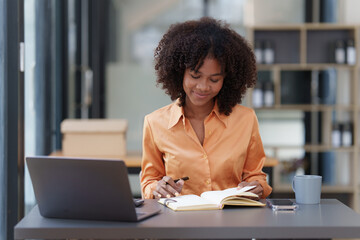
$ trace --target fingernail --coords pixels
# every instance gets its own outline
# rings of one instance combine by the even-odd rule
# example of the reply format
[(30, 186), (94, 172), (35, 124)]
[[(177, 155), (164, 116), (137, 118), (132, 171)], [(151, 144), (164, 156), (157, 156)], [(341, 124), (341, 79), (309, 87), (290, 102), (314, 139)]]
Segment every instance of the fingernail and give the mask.
[(177, 191), (175, 194), (175, 196), (179, 196), (180, 195)]
[(168, 198), (172, 197), (168, 194), (165, 196)]

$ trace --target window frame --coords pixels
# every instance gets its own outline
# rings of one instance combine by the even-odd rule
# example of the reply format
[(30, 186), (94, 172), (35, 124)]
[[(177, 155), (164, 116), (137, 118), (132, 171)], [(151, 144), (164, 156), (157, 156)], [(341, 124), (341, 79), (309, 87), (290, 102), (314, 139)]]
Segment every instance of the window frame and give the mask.
[(1, 214), (0, 227), (0, 239), (13, 239), (14, 227), (18, 221), (23, 217), (23, 183), (24, 158), (23, 143), (24, 139), (23, 132), (23, 126), (24, 118), (23, 107), (24, 73), (20, 72), (19, 51), (20, 42), (23, 41), (23, 0), (0, 0), (0, 8), (2, 11), (0, 15), (0, 85), (0, 177), (0, 192), (0, 210)]

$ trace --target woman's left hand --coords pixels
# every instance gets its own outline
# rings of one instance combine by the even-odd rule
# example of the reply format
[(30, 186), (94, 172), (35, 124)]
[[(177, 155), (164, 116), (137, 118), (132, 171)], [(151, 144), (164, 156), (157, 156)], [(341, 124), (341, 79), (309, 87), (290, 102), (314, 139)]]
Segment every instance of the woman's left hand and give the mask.
[(246, 186), (256, 186), (256, 187), (248, 191), (251, 192), (252, 192), (256, 194), (261, 198), (263, 194), (263, 189), (259, 182), (257, 181), (248, 182), (242, 181), (244, 182), (239, 183), (237, 188), (240, 189)]

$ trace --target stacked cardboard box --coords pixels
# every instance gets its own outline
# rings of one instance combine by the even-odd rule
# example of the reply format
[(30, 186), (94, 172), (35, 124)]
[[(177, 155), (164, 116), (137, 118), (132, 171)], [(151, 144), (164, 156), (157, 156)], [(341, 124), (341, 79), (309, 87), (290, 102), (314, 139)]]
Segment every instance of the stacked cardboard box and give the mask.
[(64, 156), (78, 156), (101, 157), (121, 157), (126, 155), (126, 133), (128, 124), (126, 119), (66, 119), (61, 124), (61, 131), (63, 135), (62, 142), (62, 151)]

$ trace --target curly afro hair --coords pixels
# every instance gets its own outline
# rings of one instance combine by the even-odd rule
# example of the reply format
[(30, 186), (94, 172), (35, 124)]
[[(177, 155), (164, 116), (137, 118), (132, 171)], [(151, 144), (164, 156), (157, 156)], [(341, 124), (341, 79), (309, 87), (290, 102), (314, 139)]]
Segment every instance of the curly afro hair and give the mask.
[(154, 55), (155, 59), (155, 68), (157, 76), (157, 81), (171, 98), (173, 100), (180, 98), (180, 106), (184, 106), (186, 95), (183, 89), (183, 78), (186, 69), (197, 70), (201, 67), (206, 57), (210, 57), (218, 60), (225, 74), (225, 76), (222, 88), (217, 96), (217, 100), (220, 113), (230, 115), (232, 109), (237, 103), (241, 103), (242, 99), (246, 92), (247, 88), (254, 87), (257, 77), (255, 57), (251, 48), (243, 37), (230, 28), (228, 24), (222, 22), (222, 21), (207, 17), (199, 19), (171, 25), (169, 29), (160, 41)]

